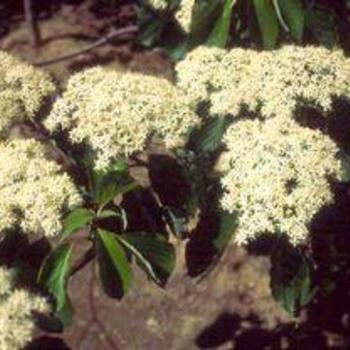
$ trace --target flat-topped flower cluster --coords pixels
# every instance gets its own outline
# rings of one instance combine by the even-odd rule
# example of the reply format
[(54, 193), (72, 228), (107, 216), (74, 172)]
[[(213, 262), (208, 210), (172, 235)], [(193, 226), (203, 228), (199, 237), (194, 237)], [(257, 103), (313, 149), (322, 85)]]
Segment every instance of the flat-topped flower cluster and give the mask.
[(59, 130), (67, 130), (69, 134), (69, 140), (73, 143), (85, 143), (91, 152), (96, 169), (105, 169), (115, 158), (126, 158), (135, 153), (145, 149), (152, 135), (159, 136), (167, 148), (179, 147), (185, 143), (186, 137), (190, 129), (199, 123), (199, 118), (189, 106), (188, 100), (185, 94), (166, 79), (143, 75), (136, 73), (120, 73), (100, 68), (92, 68), (77, 74), (70, 78), (66, 90), (61, 98), (57, 100), (51, 113), (43, 124), (52, 132)]
[(298, 124), (295, 117), (298, 107), (314, 107), (325, 116), (331, 111), (333, 99), (337, 97), (350, 97), (350, 60), (345, 57), (341, 51), (333, 51), (317, 47), (304, 47), (286, 46), (278, 50), (260, 52), (248, 49), (233, 49), (229, 51), (215, 48), (199, 47), (189, 54), (185, 60), (177, 65), (178, 85), (188, 92), (194, 106), (206, 105), (211, 117), (233, 117), (235, 121), (225, 133), (223, 143), (226, 149), (221, 157), (217, 167), (225, 172), (221, 180), (224, 192), (221, 202), (222, 207), (232, 213), (238, 213), (240, 223), (234, 239), (238, 243), (245, 243), (263, 233), (285, 233), (294, 245), (307, 240), (310, 223), (321, 208), (333, 202), (333, 196), (329, 180), (339, 180), (341, 173), (341, 165), (338, 158), (339, 150), (335, 143), (326, 135), (319, 131), (305, 128)]
[(243, 109), (254, 112), (258, 112), (261, 118), (268, 118), (276, 116), (280, 118), (292, 119), (297, 108), (305, 106), (315, 108), (326, 114), (332, 109), (332, 98), (337, 97), (350, 97), (350, 60), (345, 57), (342, 51), (310, 46), (303, 47), (291, 46), (285, 46), (278, 50), (257, 52), (253, 50), (239, 48), (228, 51), (223, 49), (200, 47), (191, 52), (186, 59), (177, 65), (178, 85), (188, 93), (194, 103), (204, 102), (209, 103), (211, 116), (224, 116), (228, 115), (238, 117)]
[(4, 139), (10, 127), (16, 122), (33, 119), (36, 115), (46, 98), (54, 93), (56, 89), (48, 74), (31, 66), (8, 54), (0, 50), (0, 136)]
[(43, 233), (47, 236), (54, 236), (62, 230), (62, 214), (81, 204), (81, 197), (71, 178), (63, 172), (60, 166), (53, 161), (47, 159), (45, 146), (39, 142), (32, 139), (14, 139), (0, 143), (0, 167), (1, 171), (0, 184), (0, 232), (14, 228), (19, 227), (25, 232)]
[(231, 125), (225, 134), (224, 139), (226, 150), (221, 157), (217, 167), (226, 174), (221, 179), (224, 192), (221, 202), (223, 209), (239, 214), (239, 226), (235, 234), (235, 241), (239, 244), (243, 244), (263, 233), (286, 233), (292, 244), (300, 244), (309, 236), (309, 224), (312, 219), (319, 211), (323, 207), (333, 202), (333, 196), (329, 180), (341, 178), (341, 164), (337, 157), (338, 149), (336, 145), (330, 138), (319, 131), (303, 128), (295, 124), (281, 125), (279, 120), (271, 119), (265, 122), (257, 120), (247, 120), (238, 122)]
[(50, 313), (50, 306), (45, 298), (34, 294), (24, 289), (16, 288), (16, 275), (14, 270), (11, 270), (4, 267), (0, 267), (0, 350), (19, 350), (24, 348), (32, 339), (35, 328), (35, 323), (33, 319), (33, 312), (42, 313)]

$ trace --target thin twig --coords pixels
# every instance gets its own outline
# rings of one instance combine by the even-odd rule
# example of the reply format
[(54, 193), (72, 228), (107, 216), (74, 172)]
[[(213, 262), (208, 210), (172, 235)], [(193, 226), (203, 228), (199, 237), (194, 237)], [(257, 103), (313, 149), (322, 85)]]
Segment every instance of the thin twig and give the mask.
[(33, 5), (32, 0), (24, 0), (24, 8), (26, 21), (32, 36), (32, 41), (34, 46), (37, 47), (41, 44), (41, 37), (40, 30), (33, 11)]
[(73, 276), (83, 268), (90, 262), (94, 259), (96, 255), (95, 251), (96, 250), (92, 247), (84, 253), (84, 255), (79, 258), (76, 262), (71, 269), (70, 276), (71, 277)]
[(62, 150), (50, 137), (50, 135), (48, 131), (39, 123), (35, 121), (32, 121), (26, 124), (26, 125), (30, 127), (32, 132), (35, 134), (31, 135), (31, 137), (33, 137), (40, 141), (44, 142), (55, 152), (56, 156), (60, 157), (62, 159), (63, 163), (64, 164), (61, 164), (65, 169), (70, 168), (75, 168), (77, 165), (76, 161)]
[(78, 51), (63, 55), (62, 56), (43, 61), (40, 61), (33, 64), (36, 66), (45, 66), (61, 62), (75, 57), (91, 51), (97, 48), (105, 45), (113, 39), (137, 33), (138, 27), (134, 25), (123, 28), (119, 29), (112, 29), (104, 36), (100, 38), (91, 44), (82, 49)]

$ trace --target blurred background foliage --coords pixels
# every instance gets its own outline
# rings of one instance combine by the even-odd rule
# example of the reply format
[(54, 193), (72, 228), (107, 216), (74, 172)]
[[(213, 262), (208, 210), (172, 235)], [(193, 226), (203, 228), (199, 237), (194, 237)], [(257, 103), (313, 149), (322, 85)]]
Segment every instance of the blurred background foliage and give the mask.
[[(146, 47), (161, 47), (165, 49), (176, 59), (182, 58), (186, 51), (200, 44), (222, 47), (238, 46), (271, 49), (283, 43), (292, 43), (317, 44), (332, 47), (340, 45), (346, 48), (349, 47), (348, 31), (350, 22), (349, 17), (350, 2), (345, 0), (229, 0), (221, 1), (203, 0), (195, 3), (192, 14), (192, 20), (189, 33), (184, 33), (178, 25), (174, 17), (174, 10), (163, 13), (155, 11), (142, 1), (139, 17), (141, 27), (139, 41)], [(177, 1), (170, 8), (175, 10)]]

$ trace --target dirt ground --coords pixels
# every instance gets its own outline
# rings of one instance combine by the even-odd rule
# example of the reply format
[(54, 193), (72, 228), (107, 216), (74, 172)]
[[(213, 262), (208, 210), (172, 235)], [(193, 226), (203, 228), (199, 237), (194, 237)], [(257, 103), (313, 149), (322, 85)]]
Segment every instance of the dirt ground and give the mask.
[[(75, 311), (74, 325), (58, 335), (44, 334), (45, 345), (33, 345), (31, 349), (64, 349), (63, 340), (68, 348), (76, 350), (107, 350), (111, 349), (146, 350), (234, 349), (241, 350), (284, 349), (301, 349), (314, 350), (347, 348), (347, 339), (338, 328), (317, 327), (306, 318), (299, 324), (291, 319), (272, 299), (269, 286), (269, 258), (248, 253), (244, 248), (230, 247), (221, 261), (212, 273), (202, 281), (190, 278), (187, 273), (185, 259), (186, 241), (177, 241), (177, 268), (164, 291), (148, 282), (144, 276), (136, 271), (136, 282), (130, 293), (121, 302), (109, 299), (103, 295), (96, 278), (95, 266), (91, 264), (79, 272), (70, 282), (70, 294)], [(40, 24), (44, 44), (35, 50), (30, 42), (28, 31), (18, 12), (8, 31), (0, 40), (0, 48), (18, 55), (31, 62), (39, 62), (81, 49), (103, 33), (111, 25), (124, 26), (134, 19), (133, 8), (124, 1), (115, 13), (108, 16), (89, 2), (74, 2), (70, 1), (41, 12)], [(72, 72), (97, 64), (120, 70), (129, 69), (172, 78), (171, 62), (161, 52), (138, 50), (125, 43), (113, 43), (67, 61), (45, 67), (63, 87)], [(348, 329), (347, 319), (344, 319), (344, 329)], [(207, 252), (203, 251), (203, 260)]]

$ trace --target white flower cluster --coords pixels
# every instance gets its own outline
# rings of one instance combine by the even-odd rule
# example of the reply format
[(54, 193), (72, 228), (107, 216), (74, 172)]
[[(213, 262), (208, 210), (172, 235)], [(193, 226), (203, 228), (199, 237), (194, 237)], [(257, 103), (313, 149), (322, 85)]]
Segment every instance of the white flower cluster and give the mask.
[(226, 148), (218, 163), (218, 168), (225, 173), (222, 179), (224, 194), (221, 202), (224, 209), (230, 212), (239, 214), (239, 226), (235, 236), (235, 241), (240, 244), (244, 243), (263, 233), (286, 233), (293, 244), (304, 242), (308, 235), (308, 225), (315, 215), (322, 207), (334, 201), (328, 178), (339, 178), (341, 173), (341, 165), (337, 157), (338, 149), (335, 143), (327, 136), (318, 131), (301, 127), (295, 123), (284, 124), (282, 120), (274, 118), (264, 122), (256, 120), (239, 121), (230, 126), (224, 137)]
[(15, 287), (15, 271), (2, 267), (0, 267), (0, 350), (19, 350), (24, 348), (32, 339), (35, 328), (35, 324), (33, 318), (33, 312), (44, 313), (50, 312), (50, 307), (45, 298), (36, 295), (24, 289), (19, 289)]
[(350, 97), (350, 62), (340, 50), (332, 51), (322, 47), (305, 46), (307, 47), (285, 46), (278, 50), (258, 52), (252, 50), (239, 48), (228, 51), (205, 47), (200, 47), (191, 52), (186, 59), (177, 65), (178, 85), (188, 92), (194, 103), (205, 102), (209, 103), (211, 115), (225, 115), (238, 116), (244, 107), (248, 111), (258, 112), (264, 118), (276, 116), (290, 119), (298, 107), (306, 106), (316, 108), (325, 113), (331, 110), (333, 97)]
[(4, 136), (12, 125), (16, 122), (34, 118), (36, 114), (39, 110), (45, 98), (54, 93), (56, 89), (49, 76), (44, 72), (25, 63), (5, 52), (0, 51), (0, 59), (1, 63), (0, 68), (0, 135)]
[(169, 0), (147, 0), (148, 5), (152, 7), (154, 9), (159, 11), (163, 11), (167, 9), (169, 5)]
[(92, 68), (75, 75), (69, 80), (67, 88), (62, 97), (55, 104), (52, 112), (44, 122), (45, 126), (52, 132), (58, 130), (69, 130), (69, 140), (74, 143), (85, 143), (89, 148), (97, 169), (107, 168), (111, 161), (119, 157), (125, 158), (136, 152), (144, 150), (150, 138), (154, 134), (160, 137), (169, 149), (183, 145), (190, 128), (199, 123), (199, 119), (189, 106), (187, 98), (184, 93), (165, 79), (134, 73), (120, 73), (99, 68)]
[(0, 143), (0, 167), (1, 171), (0, 184), (0, 232), (18, 226), (25, 232), (43, 233), (47, 236), (52, 236), (58, 234), (62, 228), (62, 217), (66, 210), (73, 208), (81, 203), (81, 198), (75, 186), (69, 176), (61, 171), (61, 167), (54, 162), (46, 159), (46, 155), (45, 146), (34, 140), (16, 139)]
[[(194, 5), (196, 0), (181, 0), (178, 8), (175, 12), (175, 17), (181, 27), (184, 31), (185, 32), (189, 32), (192, 20), (192, 14)], [(170, 0), (169, 1), (165, 0), (147, 0), (147, 3), (153, 8), (158, 11), (164, 11), (168, 9), (170, 4)]]
[(184, 31), (188, 33), (190, 30), (192, 19), (193, 8), (196, 0), (181, 0), (179, 8), (175, 13), (175, 17), (178, 22)]
[[(224, 193), (221, 203), (223, 208), (233, 213), (238, 213), (240, 222), (235, 241), (242, 244), (262, 233), (286, 233), (294, 245), (308, 238), (308, 227), (315, 214), (324, 206), (332, 202), (333, 197), (329, 182), (330, 178), (339, 179), (341, 175), (341, 164), (337, 157), (339, 152), (335, 143), (327, 136), (318, 131), (304, 128), (298, 124), (295, 118), (297, 109), (301, 107), (313, 107), (325, 114), (331, 110), (334, 97), (350, 97), (350, 60), (345, 57), (341, 51), (331, 51), (327, 49), (309, 46), (305, 47), (286, 46), (278, 50), (258, 52), (248, 49), (237, 48), (230, 51), (215, 48), (199, 47), (188, 55), (185, 60), (177, 65), (178, 85), (187, 92), (194, 106), (207, 105), (211, 116), (220, 117), (231, 116), (235, 118), (235, 123), (229, 128), (224, 136), (225, 150), (217, 166), (225, 172), (222, 181)], [(261, 118), (253, 120), (247, 118), (249, 111)]]

